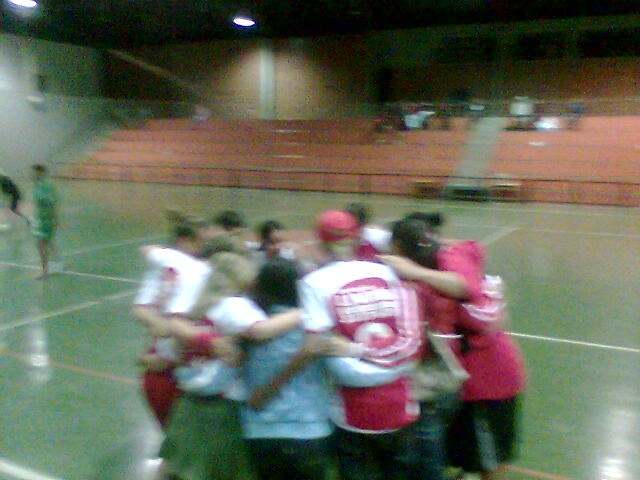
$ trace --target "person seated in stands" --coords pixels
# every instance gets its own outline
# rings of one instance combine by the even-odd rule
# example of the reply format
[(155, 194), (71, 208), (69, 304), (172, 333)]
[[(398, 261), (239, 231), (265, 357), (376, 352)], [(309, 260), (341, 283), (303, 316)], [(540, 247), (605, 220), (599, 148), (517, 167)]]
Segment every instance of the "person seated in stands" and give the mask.
[(431, 111), (425, 106), (413, 106), (412, 112), (404, 115), (404, 122), (407, 129), (412, 130), (424, 129), (428, 128), (428, 118), (436, 112)]
[(578, 129), (580, 121), (586, 111), (586, 107), (583, 101), (578, 99), (571, 101), (567, 106), (568, 114), (567, 129), (574, 130)]
[(198, 124), (201, 124), (207, 121), (211, 117), (211, 113), (209, 109), (203, 105), (198, 104), (194, 106), (194, 111), (192, 116), (192, 120)]
[(445, 103), (441, 103), (438, 110), (436, 114), (440, 121), (440, 130), (451, 130), (451, 118), (453, 115), (450, 104)]
[(523, 96), (516, 96), (510, 106), (509, 114), (513, 117), (515, 123), (512, 125), (511, 129), (520, 130), (527, 130), (532, 128), (532, 124), (534, 117), (534, 103), (529, 97)]
[(476, 123), (485, 115), (486, 109), (486, 101), (478, 98), (473, 98), (468, 105), (469, 116), (470, 122), (469, 127)]

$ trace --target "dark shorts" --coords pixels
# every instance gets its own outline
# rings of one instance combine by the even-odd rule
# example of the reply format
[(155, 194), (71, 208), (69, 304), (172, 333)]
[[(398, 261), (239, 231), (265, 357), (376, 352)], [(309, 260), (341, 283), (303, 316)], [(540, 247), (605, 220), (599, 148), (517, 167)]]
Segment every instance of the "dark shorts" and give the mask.
[(261, 480), (320, 480), (325, 479), (332, 464), (332, 451), (329, 437), (314, 439), (290, 439), (286, 438), (258, 439), (247, 440), (252, 465)]
[(403, 480), (409, 477), (408, 469), (410, 460), (407, 455), (407, 443), (412, 441), (412, 431), (406, 427), (399, 430), (387, 433), (375, 433), (369, 434), (357, 433), (337, 428), (333, 438), (337, 457), (340, 476), (341, 480)]
[(148, 403), (163, 429), (166, 425), (173, 405), (182, 392), (178, 388), (171, 370), (166, 370), (158, 371), (148, 370), (143, 374), (142, 383), (143, 390)]
[(16, 212), (21, 196), (20, 191), (16, 185), (7, 177), (0, 177), (0, 185), (2, 193), (10, 197), (10, 211)]
[(9, 207), (12, 212), (17, 212), (18, 204), (20, 200), (20, 196), (18, 195), (12, 195), (11, 198), (10, 203), (10, 207)]
[(464, 402), (461, 410), (452, 423), (447, 436), (447, 444), (449, 461), (452, 466), (460, 467), (469, 472), (494, 471), (499, 465), (512, 461), (516, 456), (519, 411), (519, 396), (510, 399), (490, 401)]

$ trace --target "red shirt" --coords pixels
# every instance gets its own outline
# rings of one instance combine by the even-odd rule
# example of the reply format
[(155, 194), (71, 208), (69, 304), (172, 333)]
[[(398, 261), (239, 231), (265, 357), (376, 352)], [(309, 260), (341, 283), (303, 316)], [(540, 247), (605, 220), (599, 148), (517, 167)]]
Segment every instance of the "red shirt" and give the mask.
[[(526, 389), (526, 372), (523, 357), (516, 343), (502, 328), (501, 324), (490, 318), (483, 319), (469, 314), (458, 301), (444, 297), (436, 292), (431, 292), (427, 298), (427, 309), (431, 314), (433, 328), (442, 333), (460, 333), (464, 336), (467, 347), (463, 353), (458, 349), (462, 346), (457, 342), (453, 343), (454, 352), (458, 353), (461, 362), (470, 375), (462, 390), (463, 400), (468, 401), (507, 399), (516, 395)], [(463, 241), (443, 248), (437, 255), (439, 270), (456, 272), (462, 275), (466, 281), (470, 304), (481, 305), (486, 301), (486, 293), (483, 289), (485, 258), (484, 248), (476, 241)]]

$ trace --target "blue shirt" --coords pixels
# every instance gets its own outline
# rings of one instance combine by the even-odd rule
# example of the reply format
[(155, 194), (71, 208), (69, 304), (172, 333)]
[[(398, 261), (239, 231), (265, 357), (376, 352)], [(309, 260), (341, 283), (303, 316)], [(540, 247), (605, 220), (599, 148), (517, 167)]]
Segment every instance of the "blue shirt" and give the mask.
[[(331, 433), (333, 428), (329, 418), (329, 390), (319, 361), (316, 360), (289, 380), (270, 402), (262, 410), (255, 410), (245, 405), (241, 410), (244, 435), (246, 439), (267, 438), (280, 438), (309, 439), (326, 437)], [(278, 375), (305, 343), (306, 333), (299, 329), (295, 329), (283, 335), (267, 341), (249, 343), (247, 347), (247, 359), (244, 366), (244, 375), (247, 388), (250, 392), (257, 387), (265, 385)], [(287, 309), (282, 307), (274, 307), (270, 313), (277, 313)]]

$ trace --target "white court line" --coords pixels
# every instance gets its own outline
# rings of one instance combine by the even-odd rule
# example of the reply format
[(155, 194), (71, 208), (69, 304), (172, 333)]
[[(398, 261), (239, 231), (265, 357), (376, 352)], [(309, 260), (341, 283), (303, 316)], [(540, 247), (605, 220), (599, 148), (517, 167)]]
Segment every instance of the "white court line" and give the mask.
[(640, 348), (636, 348), (617, 346), (582, 341), (558, 338), (543, 336), (512, 332), (508, 333), (515, 337), (529, 339), (545, 341), (559, 343), (563, 343), (582, 346), (626, 352), (640, 354)]
[(133, 279), (104, 275), (88, 273), (72, 271), (63, 270), (56, 272), (52, 275), (59, 274), (66, 274), (68, 275), (86, 277), (100, 279), (118, 281), (128, 283), (132, 283), (136, 284), (140, 281)]
[(584, 235), (599, 236), (609, 237), (630, 238), (640, 238), (640, 234), (613, 233), (607, 232), (592, 232), (584, 231), (566, 230), (544, 229), (530, 229), (525, 227), (521, 227), (522, 229), (530, 232), (539, 233), (549, 233), (566, 234), (579, 235), (586, 236)]
[[(121, 277), (110, 276), (97, 274), (88, 273), (72, 271), (68, 270), (60, 270), (62, 271), (51, 272), (50, 275), (63, 274), (75, 276), (87, 277), (100, 279), (117, 281), (129, 283), (139, 283), (139, 281), (137, 280)], [(10, 266), (15, 267), (28, 269), (35, 270), (40, 270), (40, 266), (31, 265), (15, 263), (11, 262), (0, 261), (0, 265)]]
[(39, 315), (30, 317), (11, 323), (0, 326), (0, 332), (9, 330), (40, 321), (58, 316), (92, 307), (98, 305), (100, 302), (96, 300), (95, 301), (85, 302), (69, 307), (63, 308), (65, 309), (56, 310)]
[(48, 475), (26, 468), (0, 457), (0, 473), (11, 476), (11, 480), (62, 480), (61, 478)]
[[(521, 224), (516, 227), (511, 227), (503, 225), (483, 224), (476, 224), (452, 222), (448, 222), (446, 224), (454, 227), (475, 228), (487, 228), (504, 229), (513, 228), (528, 232), (539, 233), (546, 233), (569, 234), (587, 236), (617, 237), (620, 238), (640, 238), (640, 234), (602, 232), (586, 231), (564, 230), (551, 229), (531, 228), (527, 227), (526, 224)], [(384, 225), (394, 221), (397, 219), (381, 219), (378, 223)]]
[(485, 245), (489, 245), (516, 231), (520, 229), (520, 227), (507, 227), (500, 230), (492, 234), (479, 241)]
[[(516, 228), (524, 231), (536, 233), (547, 233), (570, 234), (581, 235), (604, 236), (630, 238), (639, 238), (640, 234), (615, 233), (605, 232), (593, 232), (585, 231), (565, 230), (529, 228), (525, 225), (520, 225)], [(457, 223), (451, 222), (450, 225), (458, 227), (473, 228), (508, 228), (510, 227), (484, 224), (473, 224)]]
[(168, 236), (166, 235), (156, 235), (154, 236), (146, 237), (137, 239), (124, 241), (111, 244), (99, 245), (84, 248), (71, 251), (67, 251), (61, 252), (61, 255), (66, 255), (66, 256), (82, 254), (98, 250), (118, 247), (127, 245), (131, 244), (148, 242), (154, 240), (165, 238)]
[[(528, 204), (500, 207), (496, 206), (478, 205), (457, 205), (449, 203), (438, 202), (430, 205), (429, 209), (437, 209), (437, 207), (444, 209), (468, 209), (486, 211), (498, 211), (541, 214), (558, 215), (600, 216), (613, 217), (638, 217), (634, 207), (628, 207), (608, 206), (604, 205), (600, 208), (606, 208), (627, 209), (630, 213), (620, 212), (589, 212), (580, 210), (591, 208), (599, 208), (586, 205), (580, 205), (568, 206), (566, 211), (562, 211), (558, 209), (552, 210), (551, 208), (556, 204), (549, 204), (551, 209), (533, 208), (528, 208)], [(390, 203), (386, 200), (374, 200), (370, 203)], [(417, 205), (423, 208), (424, 204), (416, 202), (411, 205)]]
[(28, 317), (9, 324), (0, 325), (0, 332), (11, 330), (17, 328), (44, 320), (93, 307), (109, 301), (116, 300), (134, 294), (136, 290), (128, 290), (130, 291), (119, 292), (115, 294), (106, 295), (95, 300), (81, 303), (76, 305), (57, 310), (52, 311), (39, 315)]

